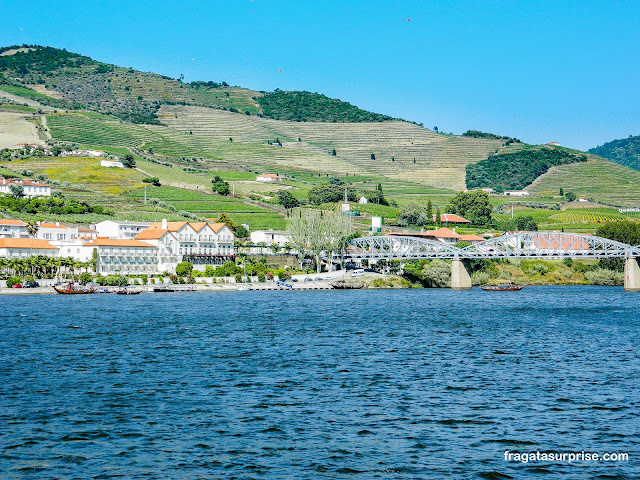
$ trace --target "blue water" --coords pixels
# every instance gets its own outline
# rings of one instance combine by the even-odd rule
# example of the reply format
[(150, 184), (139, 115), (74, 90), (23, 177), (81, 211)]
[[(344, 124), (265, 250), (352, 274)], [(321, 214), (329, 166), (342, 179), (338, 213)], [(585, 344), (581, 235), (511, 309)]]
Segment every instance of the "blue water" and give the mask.
[[(520, 292), (499, 292), (432, 290), (204, 293), (71, 296), (0, 296), (0, 479), (102, 478), (149, 479), (367, 479), (371, 478), (498, 479), (637, 479), (640, 471), (640, 295), (606, 287), (530, 287)], [(556, 451), (625, 452), (631, 456), (628, 462), (504, 462), (504, 452)]]

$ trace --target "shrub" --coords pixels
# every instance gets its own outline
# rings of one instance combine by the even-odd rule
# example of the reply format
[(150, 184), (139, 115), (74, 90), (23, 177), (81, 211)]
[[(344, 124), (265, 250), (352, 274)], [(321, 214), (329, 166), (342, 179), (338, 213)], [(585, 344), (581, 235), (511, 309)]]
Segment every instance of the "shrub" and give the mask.
[(590, 284), (597, 285), (618, 286), (623, 284), (623, 273), (605, 269), (596, 269), (591, 271), (585, 272), (585, 277)]
[(6, 280), (7, 287), (12, 287), (13, 285), (20, 284), (21, 282), (21, 278), (17, 276), (13, 276), (15, 277), (11, 277)]

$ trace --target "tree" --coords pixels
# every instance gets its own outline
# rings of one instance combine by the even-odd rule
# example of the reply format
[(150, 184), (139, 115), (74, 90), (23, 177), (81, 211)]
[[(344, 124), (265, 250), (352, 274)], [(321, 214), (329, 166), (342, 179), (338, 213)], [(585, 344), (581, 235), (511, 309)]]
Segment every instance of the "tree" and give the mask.
[(245, 238), (249, 237), (249, 233), (245, 226), (243, 225), (238, 225), (235, 233), (236, 237), (241, 238)]
[(193, 270), (193, 266), (194, 265), (189, 262), (181, 262), (177, 264), (176, 269), (176, 275), (181, 276), (190, 276)]
[(447, 212), (461, 216), (469, 220), (472, 224), (479, 225), (487, 225), (491, 220), (491, 212), (492, 210), (488, 194), (480, 190), (465, 192), (460, 192), (452, 199)]
[(377, 189), (382, 195), (383, 191), (381, 183), (378, 183), (377, 188)]
[(571, 192), (567, 192), (565, 195), (565, 199), (569, 202), (571, 202), (576, 200), (576, 196), (575, 193)]
[(414, 202), (410, 202), (410, 203), (403, 207), (401, 209), (398, 216), (400, 224), (405, 225), (423, 225), (428, 223), (427, 213), (424, 207), (420, 206)]
[(320, 273), (321, 265), (321, 256), (324, 251), (329, 265), (334, 253), (341, 248), (350, 232), (350, 219), (336, 212), (324, 212), (317, 210), (306, 209), (300, 211), (290, 219), (288, 228), (291, 238), (291, 245), (297, 250), (301, 264), (306, 254), (313, 256), (316, 262), (317, 272)]
[(429, 199), (427, 204), (426, 213), (428, 221), (428, 223), (432, 223), (433, 221), (433, 208), (432, 201)]
[(538, 227), (537, 223), (532, 216), (524, 216), (518, 217), (515, 221), (515, 226), (517, 230), (524, 231), (537, 231)]
[(438, 133), (438, 127), (436, 126), (434, 126), (433, 129), (434, 132), (437, 133)]
[(11, 194), (14, 198), (20, 198), (24, 196), (24, 188), (22, 185), (16, 184), (10, 184), (9, 187)]
[(287, 209), (295, 208), (299, 206), (299, 202), (289, 191), (285, 190), (281, 190), (277, 192), (278, 203)]
[[(341, 185), (332, 185), (328, 183), (323, 183), (314, 186), (308, 193), (309, 202), (319, 205), (323, 203), (331, 203), (340, 202), (344, 197), (345, 188)], [(356, 192), (351, 188), (347, 188), (347, 201), (356, 201)]]
[(371, 160), (375, 160), (375, 154), (373, 153), (371, 153), (370, 158)]
[(436, 216), (435, 221), (436, 225), (441, 225), (441, 221), (442, 221), (441, 217), (441, 213), (440, 208), (437, 208), (436, 212)]
[(637, 223), (629, 221), (619, 221), (617, 222), (609, 222), (599, 227), (596, 232), (597, 236), (609, 239), (631, 245), (640, 245), (640, 223)]
[(218, 223), (222, 223), (226, 224), (229, 228), (231, 230), (235, 233), (237, 232), (238, 227), (236, 223), (225, 213), (221, 213), (217, 220)]
[(337, 154), (335, 147), (333, 150), (332, 148), (331, 155), (336, 156)]
[(147, 178), (143, 178), (142, 181), (144, 183), (150, 183), (155, 186), (161, 186), (160, 181), (158, 177), (145, 177)]
[(217, 193), (221, 195), (228, 195), (230, 192), (230, 187), (229, 183), (224, 181), (220, 176), (216, 175), (212, 181), (211, 179), (212, 185), (212, 189), (213, 193)]
[(564, 191), (562, 187), (559, 190), (559, 195), (562, 197), (564, 197)]
[(133, 155), (129, 154), (127, 154), (121, 161), (126, 168), (134, 168), (136, 164)]

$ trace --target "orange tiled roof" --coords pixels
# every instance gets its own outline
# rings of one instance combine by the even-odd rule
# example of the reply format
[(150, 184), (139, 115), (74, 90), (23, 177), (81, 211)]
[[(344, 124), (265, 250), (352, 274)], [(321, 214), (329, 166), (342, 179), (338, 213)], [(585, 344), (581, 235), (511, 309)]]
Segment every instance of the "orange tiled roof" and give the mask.
[(0, 225), (9, 225), (26, 226), (27, 224), (19, 220), (9, 219), (0, 219)]
[(52, 249), (57, 250), (58, 248), (52, 245), (46, 240), (26, 238), (2, 238), (0, 241), (0, 248), (8, 248), (10, 249), (15, 248), (26, 249), (24, 248), (43, 249)]
[(477, 235), (469, 234), (465, 234), (467, 235), (460, 235), (459, 238), (462, 241), (484, 241), (484, 238)]
[(441, 238), (459, 238), (460, 235), (445, 227), (436, 230), (426, 231), (423, 235), (432, 237)]
[[(179, 222), (167, 222), (167, 227), (166, 229), (171, 232), (175, 232), (179, 230), (185, 226), (189, 222), (183, 221)], [(150, 229), (162, 229), (162, 222), (154, 222), (147, 228)]]
[(40, 223), (40, 228), (58, 228), (65, 229), (69, 228), (69, 227), (62, 225), (57, 225), (54, 223)]
[(210, 223), (208, 224), (212, 229), (215, 233), (216, 233), (224, 227), (227, 225), (224, 223)]
[(198, 232), (208, 224), (205, 222), (196, 222), (194, 223), (190, 223), (191, 227), (197, 232)]
[(149, 248), (156, 248), (155, 246), (148, 243), (136, 240), (125, 240), (117, 239), (99, 238), (97, 239), (85, 244), (85, 246), (103, 246), (126, 247)]
[(169, 233), (169, 229), (145, 229), (138, 234), (135, 238), (137, 240), (154, 240), (159, 239), (167, 233)]

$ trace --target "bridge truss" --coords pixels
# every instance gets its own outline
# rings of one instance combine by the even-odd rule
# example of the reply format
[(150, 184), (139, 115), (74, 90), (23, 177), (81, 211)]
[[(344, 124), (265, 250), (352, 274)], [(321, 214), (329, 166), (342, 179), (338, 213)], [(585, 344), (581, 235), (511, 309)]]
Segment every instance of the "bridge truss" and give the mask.
[(600, 237), (574, 233), (554, 232), (542, 232), (521, 232), (502, 236), (479, 242), (462, 249), (437, 241), (419, 237), (401, 236), (383, 236), (363, 237), (352, 240), (347, 250), (347, 256), (353, 259), (434, 259), (509, 258), (627, 258), (631, 257), (640, 258), (640, 246), (636, 247)]

